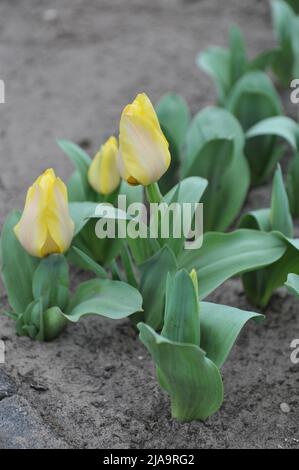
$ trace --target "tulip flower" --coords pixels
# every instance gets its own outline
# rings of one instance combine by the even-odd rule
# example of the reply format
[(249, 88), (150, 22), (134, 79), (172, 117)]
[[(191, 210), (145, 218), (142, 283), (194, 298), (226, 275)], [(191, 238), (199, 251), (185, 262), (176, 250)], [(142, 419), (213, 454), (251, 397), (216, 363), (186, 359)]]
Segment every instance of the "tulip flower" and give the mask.
[(140, 185), (147, 186), (158, 181), (170, 166), (171, 159), (169, 149), (169, 145), (162, 131), (155, 111), (149, 99), (146, 94), (142, 93), (137, 96), (132, 104), (127, 105), (123, 110), (120, 122), (118, 165), (122, 178), (132, 185)]
[(67, 188), (61, 179), (57, 178), (53, 169), (47, 169), (35, 182), (28, 190), (24, 210), (19, 223), (13, 228), (16, 236), (23, 247), (30, 255), (41, 258), (53, 253), (64, 253), (70, 246), (74, 233), (74, 223), (69, 214)]
[(111, 136), (99, 150), (91, 164), (88, 174), (88, 182), (97, 193), (105, 195), (111, 194), (119, 185), (120, 181), (120, 176), (117, 164), (118, 144), (115, 137)]

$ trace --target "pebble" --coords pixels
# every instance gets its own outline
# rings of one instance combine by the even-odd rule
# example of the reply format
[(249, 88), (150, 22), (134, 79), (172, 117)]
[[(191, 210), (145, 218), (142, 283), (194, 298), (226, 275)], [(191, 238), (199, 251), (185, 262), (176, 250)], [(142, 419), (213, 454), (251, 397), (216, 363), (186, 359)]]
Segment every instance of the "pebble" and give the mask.
[(288, 413), (290, 412), (290, 408), (288, 404), (286, 403), (281, 403), (280, 406), (281, 411), (284, 413)]

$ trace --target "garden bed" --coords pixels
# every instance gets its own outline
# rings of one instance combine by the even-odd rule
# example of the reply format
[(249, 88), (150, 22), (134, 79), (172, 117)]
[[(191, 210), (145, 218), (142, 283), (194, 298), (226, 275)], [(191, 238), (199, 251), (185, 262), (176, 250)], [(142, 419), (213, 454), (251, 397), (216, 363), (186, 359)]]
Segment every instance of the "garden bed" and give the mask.
[[(183, 95), (194, 112), (215, 102), (215, 91), (210, 79), (195, 67), (195, 55), (210, 44), (225, 45), (228, 27), (235, 22), (245, 33), (250, 55), (273, 45), (268, 4), (262, 1), (248, 2), (229, 0), (219, 9), (219, 0), (162, 0), (140, 1), (102, 0), (97, 2), (63, 0), (51, 2), (51, 8), (57, 8), (57, 16), (44, 14), (49, 4), (44, 1), (7, 1), (0, 2), (0, 26), (1, 78), (6, 82), (6, 104), (1, 106), (1, 127), (0, 224), (11, 209), (22, 205), (26, 189), (34, 178), (49, 166), (54, 166), (57, 173), (66, 179), (72, 168), (54, 142), (58, 138), (68, 138), (84, 146), (91, 154), (117, 128), (119, 110), (140, 91), (146, 91), (154, 102), (164, 93), (172, 90)], [(290, 362), (290, 342), (299, 335), (299, 303), (282, 288), (273, 296), (262, 325), (251, 323), (245, 327), (223, 369), (225, 400), (222, 408), (205, 422), (179, 423), (170, 419), (169, 399), (157, 384), (153, 363), (128, 320), (115, 322), (99, 318), (86, 318), (76, 325), (70, 325), (63, 335), (51, 343), (41, 343), (15, 336), (15, 326), (11, 320), (0, 316), (0, 337), (6, 344), (6, 364), (0, 366), (0, 447), (175, 448), (245, 447), (298, 448), (299, 444), (299, 367)], [(211, 297), (213, 301), (245, 309), (253, 309), (246, 300), (239, 279), (232, 279), (219, 288)], [(271, 184), (250, 192), (245, 209), (269, 207)], [(72, 281), (76, 284), (87, 275), (74, 269)], [(296, 115), (296, 106), (289, 107), (287, 95), (285, 101), (289, 113)], [(6, 304), (4, 289), (1, 283), (1, 301)]]

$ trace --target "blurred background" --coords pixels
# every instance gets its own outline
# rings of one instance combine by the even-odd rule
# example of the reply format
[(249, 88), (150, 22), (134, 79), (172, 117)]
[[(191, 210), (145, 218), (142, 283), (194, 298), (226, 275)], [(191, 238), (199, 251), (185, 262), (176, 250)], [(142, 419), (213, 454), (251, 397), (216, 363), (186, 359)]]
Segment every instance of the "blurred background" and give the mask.
[(22, 205), (27, 187), (46, 168), (52, 166), (62, 178), (67, 178), (71, 170), (70, 164), (56, 145), (55, 140), (59, 138), (71, 139), (83, 146), (92, 155), (107, 136), (117, 131), (121, 109), (140, 92), (145, 91), (154, 103), (166, 92), (174, 91), (182, 95), (191, 107), (193, 113), (215, 101), (215, 88), (209, 77), (197, 69), (195, 62), (196, 55), (209, 45), (226, 45), (228, 28), (233, 24), (239, 25), (245, 34), (249, 55), (254, 54), (274, 44), (270, 24), (270, 11), (268, 1), (209, 0), (0, 0), (0, 78), (6, 82), (6, 103), (0, 105), (0, 141), (1, 145), (0, 198), (0, 225), (9, 210)]

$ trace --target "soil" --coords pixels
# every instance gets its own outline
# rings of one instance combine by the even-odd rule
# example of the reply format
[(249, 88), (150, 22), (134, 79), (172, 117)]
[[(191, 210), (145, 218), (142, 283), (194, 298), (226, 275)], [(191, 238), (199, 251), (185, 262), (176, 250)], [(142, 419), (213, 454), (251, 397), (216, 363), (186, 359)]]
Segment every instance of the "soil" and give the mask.
[[(196, 54), (209, 45), (226, 45), (228, 27), (233, 23), (239, 25), (245, 33), (250, 56), (273, 45), (268, 1), (172, 0), (64, 0), (40, 1), (2, 0), (0, 6), (0, 74), (6, 85), (6, 103), (0, 106), (1, 169), (0, 180), (0, 227), (9, 211), (22, 206), (27, 187), (45, 168), (53, 166), (60, 177), (67, 178), (73, 169), (54, 142), (59, 138), (68, 138), (82, 144), (92, 153), (117, 127), (120, 111), (139, 91), (146, 91), (154, 102), (171, 90), (183, 95), (194, 112), (215, 102), (215, 89), (209, 78), (195, 67)], [(0, 435), (0, 446), (21, 447), (124, 448), (299, 448), (298, 417), (299, 366), (290, 362), (290, 342), (299, 335), (299, 303), (281, 288), (274, 296), (266, 312), (266, 321), (261, 325), (251, 323), (246, 325), (222, 371), (225, 387), (225, 401), (220, 411), (205, 422), (179, 423), (171, 419), (168, 396), (158, 387), (152, 362), (128, 320), (115, 322), (91, 317), (69, 327), (59, 339), (52, 343), (44, 344), (16, 337), (13, 321), (0, 317), (0, 335), (6, 346), (6, 363), (0, 367), (14, 383), (12, 397), (1, 396), (1, 407), (16, 394), (18, 401), (14, 410), (25, 403), (34, 414), (34, 426), (44, 425), (55, 439), (53, 444), (48, 438), (26, 441), (26, 433), (22, 441)], [(232, 279), (219, 288), (210, 298), (214, 301), (246, 309), (253, 309), (246, 301), (239, 279)], [(246, 207), (266, 207), (269, 201), (270, 185), (250, 192)], [(74, 270), (74, 282), (78, 282), (84, 274)], [(291, 411), (286, 413), (281, 410), (281, 403), (287, 403)], [(1, 301), (6, 304), (5, 290), (1, 284)], [(56, 19), (51, 12), (44, 13), (50, 8), (57, 9)], [(287, 105), (291, 114), (298, 111)], [(4, 413), (0, 418), (7, 423)]]

